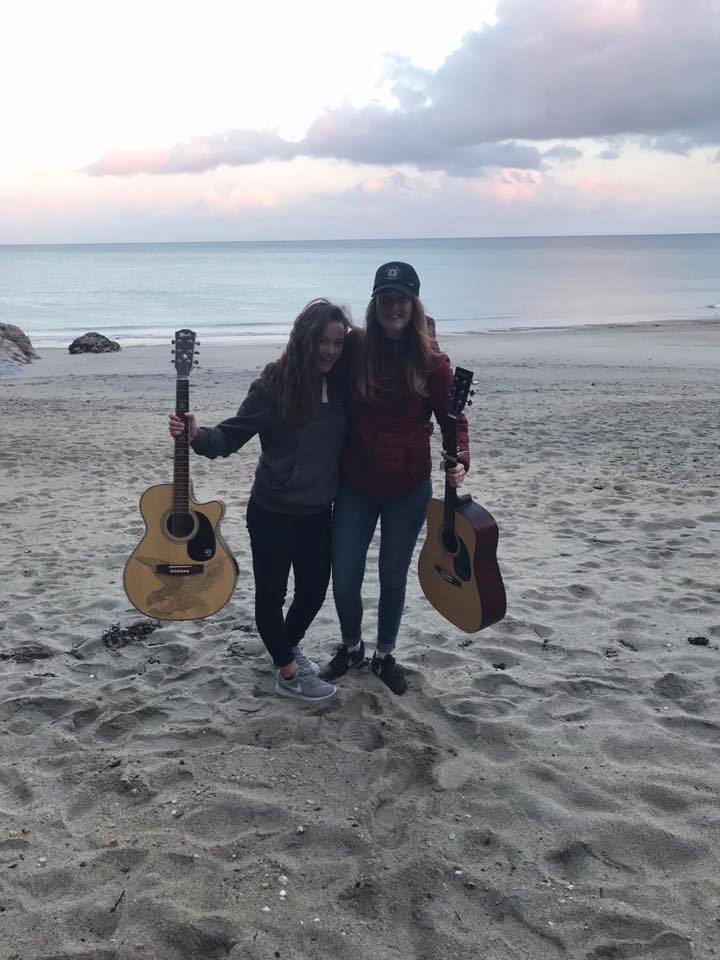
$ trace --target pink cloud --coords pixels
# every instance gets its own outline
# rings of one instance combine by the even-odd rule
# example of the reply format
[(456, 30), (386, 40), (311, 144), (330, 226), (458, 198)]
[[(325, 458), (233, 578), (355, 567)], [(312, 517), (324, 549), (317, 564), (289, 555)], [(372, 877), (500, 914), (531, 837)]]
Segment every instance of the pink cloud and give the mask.
[(599, 177), (588, 177), (578, 181), (577, 188), (582, 199), (590, 206), (614, 201), (626, 205), (633, 205), (642, 202), (648, 194), (646, 189), (636, 184), (632, 184), (622, 181)]
[(569, 17), (575, 16), (580, 24), (584, 24), (590, 28), (600, 29), (619, 26), (628, 27), (638, 20), (642, 12), (640, 0), (591, 0), (593, 2), (585, 6), (579, 6), (574, 2), (568, 13)]
[(156, 150), (111, 150), (105, 154), (89, 168), (88, 172), (98, 176), (109, 175), (126, 176), (142, 172), (151, 174), (163, 172), (169, 163), (170, 151), (158, 149)]
[(226, 214), (231, 214), (243, 209), (264, 209), (277, 207), (279, 202), (276, 194), (271, 190), (266, 188), (244, 189), (234, 186), (225, 189), (213, 187), (203, 191), (202, 198), (208, 210), (213, 213)]
[(536, 171), (512, 169), (501, 170), (497, 176), (479, 181), (475, 184), (474, 189), (477, 194), (488, 195), (505, 204), (523, 203), (535, 197), (544, 184), (544, 180), (542, 174)]
[(369, 194), (376, 194), (384, 192), (388, 185), (386, 180), (378, 177), (368, 177), (363, 182), (362, 186), (364, 191)]

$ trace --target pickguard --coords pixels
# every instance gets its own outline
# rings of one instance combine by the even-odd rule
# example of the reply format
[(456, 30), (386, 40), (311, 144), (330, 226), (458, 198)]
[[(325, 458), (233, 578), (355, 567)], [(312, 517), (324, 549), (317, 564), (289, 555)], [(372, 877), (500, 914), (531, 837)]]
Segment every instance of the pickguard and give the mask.
[(170, 514), (167, 519), (166, 527), (168, 534), (174, 538), (187, 536), (194, 526), (193, 518), (197, 519), (197, 529), (195, 535), (186, 543), (187, 556), (192, 560), (201, 561), (207, 561), (215, 557), (216, 547), (216, 541), (215, 532), (210, 521), (202, 512), (195, 510), (192, 514), (178, 515)]
[(196, 534), (188, 543), (187, 548), (189, 557), (194, 560), (199, 561), (206, 561), (214, 557), (216, 550), (216, 542), (214, 530), (208, 518), (202, 513), (197, 510), (196, 515), (198, 522), (198, 529)]
[(440, 544), (445, 554), (452, 558), (454, 571), (459, 580), (468, 581), (472, 578), (472, 569), (469, 554), (466, 546), (462, 538), (458, 536), (456, 532), (444, 526), (440, 532)]
[(469, 554), (466, 546), (462, 539), (458, 536), (457, 540), (458, 544), (458, 552), (454, 558), (454, 566), (455, 572), (459, 579), (466, 581), (470, 581), (472, 574), (472, 569)]

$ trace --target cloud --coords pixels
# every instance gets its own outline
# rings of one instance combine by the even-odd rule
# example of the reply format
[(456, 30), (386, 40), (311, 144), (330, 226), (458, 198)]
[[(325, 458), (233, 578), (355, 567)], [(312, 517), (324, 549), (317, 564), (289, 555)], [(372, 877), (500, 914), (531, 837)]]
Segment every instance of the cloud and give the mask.
[(646, 189), (636, 184), (628, 184), (620, 180), (612, 180), (601, 177), (586, 177), (577, 184), (575, 190), (575, 202), (577, 207), (591, 211), (599, 208), (606, 210), (612, 206), (625, 211), (645, 203), (649, 205), (652, 201), (651, 193)]
[(297, 145), (282, 138), (274, 131), (238, 130), (209, 137), (198, 137), (165, 150), (122, 150), (110, 151), (84, 171), (94, 176), (112, 175), (198, 173), (226, 164), (233, 166), (249, 165), (269, 160), (290, 160), (298, 154)]
[(331, 162), (319, 161), (327, 176), (318, 179), (314, 189), (288, 194), (276, 186), (264, 190), (264, 172), (250, 185), (244, 171), (223, 171), (208, 180), (190, 177), (108, 183), (77, 175), (58, 192), (47, 189), (42, 198), (31, 194), (10, 196), (0, 228), (0, 243), (57, 242), (223, 240), (306, 240), (339, 238), (456, 237), (629, 233), (713, 232), (720, 220), (720, 196), (712, 189), (715, 167), (708, 165), (706, 189), (696, 177), (683, 180), (684, 158), (665, 153), (657, 158), (666, 183), (683, 183), (683, 193), (623, 176), (621, 167), (606, 177), (595, 175), (564, 181), (542, 171), (507, 169), (488, 171), (486, 176), (476, 178), (380, 169), (358, 171), (354, 181), (339, 189), (333, 185)]
[(511, 142), (453, 145), (443, 141), (421, 115), (398, 115), (378, 106), (368, 106), (356, 111), (339, 110), (329, 111), (311, 125), (304, 139), (297, 142), (286, 141), (274, 133), (251, 131), (236, 131), (223, 136), (199, 137), (166, 150), (111, 151), (84, 170), (93, 176), (148, 174), (201, 173), (224, 165), (241, 166), (272, 160), (290, 160), (299, 156), (342, 160), (373, 165), (413, 165), (422, 170), (443, 170), (455, 175), (476, 175), (486, 168), (511, 166), (529, 169), (540, 168), (541, 154), (535, 146)]
[(475, 186), (474, 193), (478, 195), (489, 195), (503, 204), (510, 205), (524, 204), (533, 200), (542, 190), (544, 183), (542, 175), (536, 172), (521, 170), (500, 171), (498, 175)]
[[(651, 134), (698, 130), (718, 120), (720, 81), (720, 6), (717, 0), (689, 0), (679, 5), (676, 0), (553, 0), (539, 5), (535, 0), (505, 0), (498, 5), (496, 24), (471, 34), (427, 82), (426, 93), (436, 114), (444, 116), (447, 133), (465, 141), (529, 140)], [(402, 65), (398, 66), (394, 89), (403, 90)], [(417, 85), (416, 77), (410, 75), (407, 84)]]
[(420, 69), (405, 57), (388, 57), (387, 84), (395, 105), (342, 106), (317, 116), (300, 142), (288, 142), (273, 132), (245, 130), (214, 137), (200, 137), (160, 152), (111, 152), (87, 169), (90, 174), (168, 173), (205, 171), (224, 164), (235, 166), (303, 155), (379, 165), (411, 165), (422, 170), (441, 170), (454, 175), (475, 175), (494, 167), (541, 169), (544, 160), (577, 159), (571, 146), (561, 143), (542, 154), (534, 142), (586, 138), (632, 139), (652, 150), (687, 153), (697, 146), (720, 144), (720, 0), (545, 0), (499, 0), (495, 22), (469, 34), (436, 71)]
[(581, 159), (583, 155), (582, 151), (574, 147), (564, 144), (559, 144), (543, 152), (542, 159), (548, 161), (570, 162)]
[(235, 213), (241, 210), (270, 208), (277, 207), (279, 203), (277, 196), (272, 190), (266, 189), (247, 190), (236, 186), (217, 187), (213, 186), (202, 191), (202, 199), (208, 210), (221, 214), (228, 213)]
[(687, 136), (672, 134), (654, 138), (644, 144), (647, 149), (674, 154), (680, 156), (688, 156), (697, 145), (695, 140)]
[(441, 170), (458, 175), (478, 174), (483, 168), (512, 166), (532, 169), (540, 167), (540, 151), (534, 146), (510, 141), (463, 143), (449, 141), (435, 113), (427, 108), (407, 113), (391, 111), (376, 104), (357, 109), (339, 109), (327, 112), (310, 126), (303, 143), (303, 152), (316, 157), (333, 158), (369, 164), (410, 164), (422, 170)]
[(601, 151), (596, 155), (598, 159), (607, 160), (616, 160), (620, 158), (621, 154), (621, 150), (615, 147), (607, 147)]

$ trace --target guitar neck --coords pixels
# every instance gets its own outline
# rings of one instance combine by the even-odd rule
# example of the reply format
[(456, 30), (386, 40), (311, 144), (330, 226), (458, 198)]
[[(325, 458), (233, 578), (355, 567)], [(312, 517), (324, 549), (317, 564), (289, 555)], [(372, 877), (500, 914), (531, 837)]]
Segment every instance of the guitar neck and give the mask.
[[(457, 500), (457, 493), (455, 488), (451, 485), (446, 471), (445, 481), (444, 504), (444, 527), (454, 533), (455, 512)], [(457, 458), (457, 417), (450, 415), (443, 432), (444, 448), (448, 456), (452, 458)]]
[[(173, 514), (189, 514), (189, 445), (187, 429), (183, 434), (175, 438), (173, 485)], [(185, 415), (189, 410), (189, 380), (185, 378), (178, 378), (176, 384), (176, 415), (184, 419)]]

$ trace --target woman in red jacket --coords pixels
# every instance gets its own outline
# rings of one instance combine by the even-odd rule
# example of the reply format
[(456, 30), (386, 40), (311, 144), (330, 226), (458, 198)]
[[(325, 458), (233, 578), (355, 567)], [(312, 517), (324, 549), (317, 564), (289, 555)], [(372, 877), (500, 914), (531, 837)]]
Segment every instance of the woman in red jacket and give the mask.
[[(379, 267), (365, 318), (365, 334), (350, 346), (355, 349), (350, 406), (350, 436), (341, 460), (341, 483), (333, 509), (333, 591), (343, 639), (322, 675), (329, 681), (366, 661), (362, 633), (362, 589), (367, 553), (379, 518), (381, 526), (379, 561), (380, 588), (377, 643), (371, 662), (372, 669), (394, 693), (403, 694), (408, 682), (393, 655), (404, 605), (408, 570), (432, 492), (428, 419), (433, 412), (442, 429), (447, 419), (453, 375), (447, 356), (441, 353), (431, 333), (419, 295), (420, 279), (411, 265), (394, 261)], [(458, 418), (459, 463), (448, 471), (452, 485), (459, 486), (469, 465), (466, 419)]]

